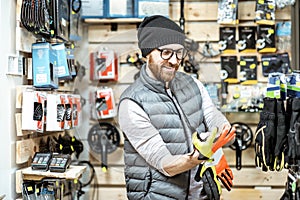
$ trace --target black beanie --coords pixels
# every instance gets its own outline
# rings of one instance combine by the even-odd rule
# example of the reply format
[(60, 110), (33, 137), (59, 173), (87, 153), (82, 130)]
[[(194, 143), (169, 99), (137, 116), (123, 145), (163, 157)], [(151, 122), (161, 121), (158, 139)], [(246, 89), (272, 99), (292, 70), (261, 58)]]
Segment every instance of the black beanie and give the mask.
[(184, 46), (185, 35), (184, 34), (183, 30), (173, 21), (163, 16), (159, 15), (153, 15), (155, 16), (145, 17), (144, 19), (140, 25), (138, 29), (138, 45), (141, 50), (143, 58), (144, 57), (145, 57), (154, 49), (164, 45), (171, 44), (180, 44)]

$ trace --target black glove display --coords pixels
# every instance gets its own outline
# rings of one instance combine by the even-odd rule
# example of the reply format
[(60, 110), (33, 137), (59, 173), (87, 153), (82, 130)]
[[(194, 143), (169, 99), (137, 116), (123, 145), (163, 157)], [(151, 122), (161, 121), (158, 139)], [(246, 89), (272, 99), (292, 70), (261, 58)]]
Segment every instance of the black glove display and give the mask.
[(256, 130), (255, 139), (255, 152), (256, 154), (255, 163), (257, 167), (262, 167), (262, 171), (274, 170), (273, 165), (275, 158), (274, 152), (276, 139), (276, 122), (275, 124), (276, 116), (275, 112), (276, 106), (276, 99), (274, 98), (264, 98), (264, 106), (263, 110), (260, 114), (260, 120)]
[(290, 121), (288, 135), (288, 161), (290, 165), (297, 164), (299, 164), (298, 163), (300, 159), (300, 135), (299, 131), (300, 125), (300, 98), (293, 98), (289, 104), (286, 105), (292, 107), (288, 110), (292, 112), (288, 114), (290, 117)]
[(285, 164), (285, 152), (287, 148), (287, 143), (286, 118), (286, 114), (285, 110), (284, 101), (282, 100), (277, 100), (277, 111), (276, 109), (277, 117), (276, 137), (276, 143), (274, 151), (275, 159), (274, 163), (274, 167), (277, 171), (281, 171), (284, 168)]

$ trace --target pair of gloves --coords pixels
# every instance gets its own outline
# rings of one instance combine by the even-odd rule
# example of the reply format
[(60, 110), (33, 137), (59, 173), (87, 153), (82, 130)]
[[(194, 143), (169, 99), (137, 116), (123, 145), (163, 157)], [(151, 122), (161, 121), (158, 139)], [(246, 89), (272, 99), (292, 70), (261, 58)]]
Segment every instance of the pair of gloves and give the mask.
[(207, 195), (211, 199), (216, 199), (214, 200), (220, 199), (221, 189), (220, 181), (226, 189), (230, 191), (233, 184), (232, 182), (233, 178), (233, 174), (228, 164), (221, 148), (235, 137), (235, 129), (224, 128), (221, 133), (217, 140), (214, 142), (218, 130), (216, 127), (205, 140), (202, 140), (197, 132), (193, 133), (192, 137), (192, 141), (195, 149), (197, 149), (201, 155), (200, 159), (207, 160), (207, 161), (199, 165), (198, 170), (195, 176), (195, 180), (199, 182), (202, 178), (204, 189)]
[[(255, 137), (255, 163), (257, 167), (261, 167), (263, 171), (273, 170), (281, 171), (287, 164), (287, 158), (285, 154), (287, 154), (288, 146), (290, 151), (294, 147), (293, 142), (294, 137), (293, 135), (293, 131), (288, 132), (288, 122), (291, 121), (291, 127), (294, 127), (295, 123), (294, 116), (293, 114), (289, 120), (287, 118), (288, 116), (285, 109), (284, 100), (273, 98), (265, 97), (263, 101), (264, 101), (264, 107), (260, 115), (260, 120), (257, 127)], [(298, 113), (298, 111), (294, 112), (291, 108), (291, 113)], [(299, 131), (293, 128), (289, 130), (294, 130)], [(287, 106), (289, 109), (290, 107), (288, 104)]]

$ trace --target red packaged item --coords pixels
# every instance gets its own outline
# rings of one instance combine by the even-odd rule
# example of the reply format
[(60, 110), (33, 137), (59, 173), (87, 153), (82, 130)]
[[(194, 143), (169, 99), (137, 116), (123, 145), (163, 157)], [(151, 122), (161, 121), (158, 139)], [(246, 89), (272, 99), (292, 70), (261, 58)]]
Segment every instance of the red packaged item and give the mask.
[(119, 63), (117, 54), (112, 50), (102, 50), (98, 52), (92, 52), (90, 55), (90, 79), (93, 80), (98, 80), (117, 81), (118, 79)]
[(112, 88), (103, 88), (96, 90), (94, 94), (93, 102), (92, 102), (94, 106), (93, 107), (93, 112), (91, 113), (95, 113), (93, 117), (94, 118), (99, 119), (112, 118), (116, 116), (116, 109), (113, 91)]

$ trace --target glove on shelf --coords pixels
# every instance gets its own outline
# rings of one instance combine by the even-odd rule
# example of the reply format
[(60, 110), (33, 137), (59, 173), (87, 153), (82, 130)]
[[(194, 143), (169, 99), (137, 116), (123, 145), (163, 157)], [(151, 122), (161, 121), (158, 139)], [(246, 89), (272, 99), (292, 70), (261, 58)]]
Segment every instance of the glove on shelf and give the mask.
[(272, 167), (275, 159), (274, 151), (276, 138), (276, 121), (275, 123), (276, 117), (276, 113), (275, 115), (276, 107), (276, 99), (274, 98), (264, 98), (264, 106), (263, 110), (260, 114), (260, 120), (257, 127), (255, 137), (255, 151), (256, 155), (255, 159), (255, 163), (257, 167), (262, 167), (263, 172), (264, 171), (268, 171), (270, 165)]

